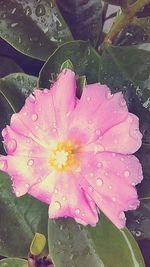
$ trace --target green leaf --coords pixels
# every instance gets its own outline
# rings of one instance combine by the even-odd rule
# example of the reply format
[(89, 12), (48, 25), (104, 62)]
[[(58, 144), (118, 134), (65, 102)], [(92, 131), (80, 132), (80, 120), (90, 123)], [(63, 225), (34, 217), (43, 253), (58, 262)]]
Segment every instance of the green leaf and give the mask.
[(77, 87), (77, 91), (76, 94), (78, 98), (80, 98), (82, 94), (84, 88), (87, 84), (86, 76), (84, 75), (82, 76), (80, 76), (76, 78)]
[(57, 46), (67, 41), (72, 40), (72, 36), (57, 7), (54, 0), (41, 0), (40, 2), (35, 0), (30, 1), (30, 0), (23, 1), (11, 0), (10, 1), (0, 0), (0, 18), (1, 16), (0, 25), (0, 36), (18, 50), (27, 55), (37, 59), (46, 60), (51, 53), (55, 50)]
[(101, 214), (99, 222), (96, 227), (82, 227), (73, 220), (67, 219), (49, 220), (49, 250), (55, 267), (70, 267), (68, 266), (77, 267), (105, 267), (103, 266), (112, 267), (145, 267), (144, 262), (139, 248), (137, 244), (132, 236), (126, 228), (123, 230), (118, 230), (111, 222), (107, 220), (103, 214)]
[(66, 68), (69, 69), (73, 70), (74, 68), (72, 62), (69, 60), (65, 60), (67, 61), (63, 62), (60, 68), (60, 72), (61, 71)]
[(28, 195), (18, 198), (12, 193), (12, 189), (9, 177), (4, 173), (0, 171), (0, 214), (2, 214), (0, 221), (0, 255), (11, 257), (22, 257), (26, 258), (29, 251), (30, 245), (33, 238), (36, 232), (43, 233), (47, 238), (47, 218), (48, 214), (47, 205), (35, 199)]
[(72, 41), (74, 42), (69, 42), (59, 47), (47, 61), (41, 70), (39, 80), (39, 86), (45, 88), (49, 88), (49, 87), (52, 82), (52, 77), (57, 75), (60, 71), (61, 66), (65, 61), (69, 59), (72, 63), (74, 67), (74, 71), (81, 76), (86, 74), (87, 80), (88, 81), (93, 82), (97, 82), (98, 78), (98, 72), (96, 73), (96, 69), (98, 71), (99, 65), (99, 56), (89, 43), (82, 41)]
[[(5, 126), (5, 125), (9, 123), (11, 115), (15, 112), (19, 111), (23, 105), (25, 101), (25, 98), (32, 92), (33, 88), (37, 86), (37, 78), (32, 76), (20, 73), (16, 73), (7, 76), (1, 79), (0, 80), (0, 129), (0, 133)], [(3, 146), (1, 142), (2, 138), (0, 134), (0, 152), (1, 151), (3, 151)]]
[(43, 251), (46, 244), (46, 239), (44, 235), (39, 233), (35, 233), (35, 235), (31, 243), (30, 248), (30, 252), (32, 255), (36, 255), (36, 256), (40, 255)]
[(102, 28), (102, 1), (100, 0), (73, 0), (75, 1), (69, 0), (58, 0), (56, 1), (61, 12), (65, 20), (69, 26), (73, 35), (75, 39), (88, 41), (86, 40), (89, 40), (95, 47), (99, 39)]
[(12, 73), (19, 72), (23, 72), (23, 71), (20, 66), (19, 66), (10, 58), (2, 56), (0, 56), (0, 78), (1, 78)]
[(23, 267), (21, 266), (25, 264), (28, 262), (23, 259), (15, 258), (8, 258), (6, 259), (0, 260), (0, 267)]
[(148, 17), (136, 18), (134, 19), (132, 24), (135, 25), (139, 26), (146, 32), (149, 37), (150, 37), (150, 16), (146, 16)]

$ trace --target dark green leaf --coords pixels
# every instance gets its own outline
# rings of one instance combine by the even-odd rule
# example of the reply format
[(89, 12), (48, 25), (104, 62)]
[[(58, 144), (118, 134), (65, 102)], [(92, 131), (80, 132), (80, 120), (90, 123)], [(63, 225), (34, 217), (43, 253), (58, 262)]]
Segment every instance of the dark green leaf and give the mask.
[(58, 7), (59, 7), (62, 14), (67, 23), (68, 24), (75, 39), (84, 40), (90, 40), (90, 41), (94, 46), (96, 45), (101, 33), (102, 27), (102, 5), (101, 0), (73, 0), (75, 1), (69, 0), (57, 0)]
[(0, 267), (21, 267), (28, 262), (22, 259), (16, 258), (9, 258), (7, 259), (0, 260)]
[(1, 56), (0, 57), (0, 78), (1, 78), (12, 73), (19, 72), (23, 72), (23, 70), (11, 59), (7, 57)]
[(88, 76), (87, 77), (87, 81), (93, 82), (97, 82), (98, 78), (99, 58), (99, 56), (95, 50), (91, 47), (89, 43), (82, 41), (72, 41), (74, 42), (67, 43), (59, 47), (55, 52), (47, 61), (44, 65), (40, 73), (39, 86), (44, 88), (48, 88), (52, 82), (52, 77), (57, 75), (60, 71), (61, 66), (63, 62), (69, 59), (72, 63), (74, 67), (75, 72), (81, 76), (84, 75)]
[(60, 68), (60, 72), (61, 71), (66, 68), (69, 69), (73, 70), (74, 68), (72, 62), (69, 60), (65, 60), (67, 61), (63, 62)]
[(138, 246), (133, 238), (127, 229), (120, 231), (109, 221), (101, 214), (100, 220), (96, 227), (82, 227), (73, 220), (67, 219), (49, 220), (49, 246), (50, 254), (54, 263), (55, 267), (92, 267), (100, 267), (104, 266), (109, 267), (145, 267), (144, 262)]
[(137, 210), (130, 212), (127, 213), (127, 225), (129, 229), (136, 239), (142, 239), (146, 238), (150, 239), (150, 197), (146, 199), (142, 199), (141, 202), (140, 206)]
[[(0, 124), (0, 134), (5, 125), (9, 123), (11, 115), (15, 112), (18, 112), (23, 105), (25, 101), (25, 98), (30, 94), (33, 89), (33, 88), (37, 86), (37, 78), (35, 77), (20, 73), (16, 73), (7, 76), (1, 79), (0, 80), (0, 119), (1, 117)], [(2, 143), (0, 141), (0, 145), (0, 149), (2, 152)], [(2, 140), (1, 133), (0, 136), (0, 140), (1, 141)]]
[(36, 232), (42, 233), (47, 237), (47, 215), (48, 217), (47, 205), (27, 195), (23, 196), (24, 197), (16, 198), (12, 192), (12, 188), (10, 182), (10, 178), (4, 173), (0, 172), (0, 214), (2, 215), (0, 218), (0, 255), (12, 257), (27, 257), (30, 247), (31, 242)]
[(55, 50), (57, 46), (66, 41), (72, 40), (72, 36), (63, 19), (55, 3), (55, 1), (51, 0), (41, 0), (40, 2), (35, 0), (32, 1), (28, 0), (19, 1), (15, 0), (4, 1), (6, 0), (0, 0), (0, 36), (8, 42), (14, 47), (23, 53), (32, 57), (37, 58), (42, 60), (46, 60), (51, 53)]

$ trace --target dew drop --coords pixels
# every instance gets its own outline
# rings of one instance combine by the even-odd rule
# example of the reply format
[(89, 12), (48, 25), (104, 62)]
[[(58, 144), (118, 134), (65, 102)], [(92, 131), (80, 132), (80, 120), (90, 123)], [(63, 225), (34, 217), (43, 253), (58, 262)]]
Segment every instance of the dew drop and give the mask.
[(96, 183), (99, 187), (103, 185), (103, 180), (99, 178), (97, 178)]
[(54, 193), (57, 194), (58, 192), (57, 188), (56, 190), (55, 188)]
[(17, 23), (12, 23), (10, 26), (13, 28), (17, 26), (19, 24)]
[(7, 129), (5, 127), (2, 131), (2, 135), (4, 139), (5, 138), (7, 134)]
[(64, 195), (62, 198), (63, 201), (66, 201), (66, 197)]
[(126, 102), (124, 98), (121, 98), (120, 105), (123, 106), (121, 107), (126, 106)]
[(33, 114), (32, 115), (32, 120), (35, 121), (38, 119), (38, 115), (35, 113)]
[(97, 165), (98, 168), (101, 168), (102, 167), (102, 163), (100, 162), (98, 162)]
[(80, 214), (80, 209), (76, 209), (75, 212), (76, 214)]
[(32, 160), (31, 158), (29, 161), (28, 159), (27, 165), (29, 166), (33, 166), (34, 162), (33, 158)]
[(99, 135), (97, 136), (101, 135), (101, 131), (100, 130), (96, 130), (96, 135)]
[(0, 169), (2, 170), (6, 170), (8, 166), (7, 165), (7, 161), (5, 160), (0, 160)]
[(112, 156), (115, 157), (116, 155), (116, 153), (112, 153)]
[(35, 96), (32, 94), (29, 95), (29, 100), (31, 103), (35, 103)]
[(44, 5), (38, 5), (36, 8), (35, 12), (38, 17), (40, 16), (44, 16), (46, 11)]
[(118, 142), (118, 140), (116, 139), (114, 139), (114, 143), (117, 144)]
[(15, 151), (17, 147), (17, 143), (15, 139), (12, 139), (8, 141), (7, 145), (7, 149), (8, 153), (11, 153)]
[(115, 202), (116, 202), (116, 197), (112, 197), (112, 201)]
[(28, 190), (29, 187), (29, 184), (25, 184), (25, 186)]
[(47, 26), (44, 30), (45, 35), (48, 31), (49, 29)]
[(112, 190), (112, 186), (110, 185), (107, 187), (111, 190)]
[(127, 169), (124, 173), (125, 178), (126, 177), (129, 177), (130, 173)]
[(111, 99), (113, 96), (114, 95), (110, 93), (112, 92), (107, 92), (106, 97), (107, 99)]
[(24, 112), (23, 115), (26, 116), (27, 116), (27, 112)]
[(60, 210), (61, 209), (61, 205), (60, 202), (56, 201), (55, 200), (54, 206), (55, 210)]
[(90, 176), (93, 177), (95, 175), (92, 173), (90, 173)]
[(91, 99), (90, 97), (87, 97), (87, 98), (88, 103)]
[(12, 12), (10, 13), (13, 14), (16, 12), (16, 8), (13, 8)]
[(49, 92), (49, 89), (46, 88), (42, 91), (46, 94)]
[(123, 211), (119, 214), (119, 219), (124, 219), (125, 217), (125, 215)]

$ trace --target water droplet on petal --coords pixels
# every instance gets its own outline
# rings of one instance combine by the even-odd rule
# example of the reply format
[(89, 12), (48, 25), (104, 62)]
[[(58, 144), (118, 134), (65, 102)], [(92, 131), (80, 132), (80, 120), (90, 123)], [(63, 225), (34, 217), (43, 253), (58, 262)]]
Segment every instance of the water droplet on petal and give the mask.
[(25, 184), (25, 186), (28, 190), (29, 187), (29, 184)]
[(7, 152), (10, 153), (14, 152), (15, 151), (17, 147), (17, 143), (15, 139), (10, 139), (7, 144), (6, 146), (7, 148)]
[(96, 183), (98, 186), (102, 186), (103, 184), (103, 180), (99, 178), (97, 178)]
[(33, 158), (32, 160), (31, 158), (29, 161), (28, 159), (27, 165), (29, 166), (33, 166), (34, 162)]
[(96, 135), (99, 135), (97, 136), (101, 135), (101, 130), (96, 130)]
[(119, 219), (124, 219), (125, 217), (125, 215), (123, 211), (119, 214)]
[(54, 206), (55, 210), (60, 210), (61, 208), (61, 203), (57, 201), (55, 201)]
[(126, 102), (124, 98), (121, 98), (120, 105), (122, 106), (126, 106)]
[(27, 112), (24, 112), (23, 115), (26, 116), (27, 116)]
[(56, 190), (55, 188), (54, 193), (57, 194), (58, 192), (57, 188)]
[(90, 97), (87, 97), (87, 98), (88, 103), (91, 99)]
[(7, 134), (7, 129), (5, 127), (2, 131), (2, 135), (4, 139), (5, 138)]
[(116, 139), (114, 139), (114, 143), (117, 144), (118, 142), (118, 140)]
[(110, 184), (108, 187), (111, 191), (112, 187)]
[(43, 91), (46, 95), (49, 91), (50, 90), (45, 88)]
[(102, 163), (100, 162), (98, 162), (97, 165), (98, 168), (101, 168), (102, 167)]
[(7, 161), (5, 160), (0, 160), (0, 169), (3, 170), (7, 170), (8, 164), (7, 166)]
[(63, 201), (66, 201), (66, 197), (64, 195), (62, 198)]
[(124, 173), (125, 178), (126, 177), (129, 177), (130, 173), (127, 169)]
[(112, 153), (112, 156), (115, 157), (116, 155), (116, 153)]
[(35, 103), (35, 96), (32, 94), (29, 95), (29, 100), (31, 103)]
[(80, 214), (80, 209), (76, 209), (75, 212), (76, 214)]
[(110, 91), (108, 93), (107, 91), (106, 97), (107, 99), (111, 99), (113, 97), (113, 93), (112, 95)]
[(38, 115), (35, 113), (33, 114), (32, 115), (32, 120), (35, 121), (38, 119)]
[(95, 175), (92, 173), (90, 173), (90, 176), (93, 177)]
[(116, 197), (112, 197), (112, 201), (115, 202), (116, 202)]

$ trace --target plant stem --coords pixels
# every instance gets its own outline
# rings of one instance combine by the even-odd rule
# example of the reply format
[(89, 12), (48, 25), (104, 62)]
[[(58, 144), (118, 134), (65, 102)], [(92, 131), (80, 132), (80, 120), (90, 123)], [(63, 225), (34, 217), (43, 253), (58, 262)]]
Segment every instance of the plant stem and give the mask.
[(123, 29), (131, 23), (135, 16), (137, 12), (141, 10), (145, 5), (150, 4), (150, 0), (137, 0), (136, 2), (131, 5), (128, 5), (127, 7), (122, 10), (122, 12), (116, 19), (110, 30), (106, 36), (101, 46), (102, 49), (107, 47), (111, 44), (114, 39), (122, 29)]

